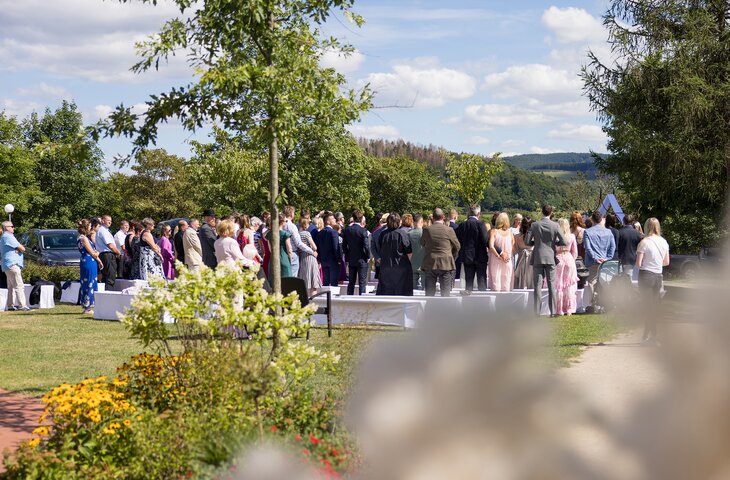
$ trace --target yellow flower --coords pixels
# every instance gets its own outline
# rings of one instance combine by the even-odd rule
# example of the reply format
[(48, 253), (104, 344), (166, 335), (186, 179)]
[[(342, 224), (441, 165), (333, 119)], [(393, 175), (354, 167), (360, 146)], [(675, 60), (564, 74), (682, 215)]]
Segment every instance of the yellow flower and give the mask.
[(49, 430), (48, 427), (44, 426), (40, 426), (40, 427), (35, 428), (32, 433), (41, 436), (45, 436), (49, 434)]
[(40, 439), (39, 438), (35, 438), (29, 441), (28, 440), (28, 445), (33, 448), (37, 447), (39, 445), (40, 441)]
[(125, 419), (123, 422), (123, 423), (125, 427), (129, 427), (131, 424), (130, 420), (129, 419)]

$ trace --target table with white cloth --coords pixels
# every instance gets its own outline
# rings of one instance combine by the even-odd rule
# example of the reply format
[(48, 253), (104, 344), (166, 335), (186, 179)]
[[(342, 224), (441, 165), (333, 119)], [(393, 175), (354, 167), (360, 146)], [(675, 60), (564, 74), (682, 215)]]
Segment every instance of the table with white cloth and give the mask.
[[(54, 294), (54, 285), (41, 285), (40, 298), (39, 303), (31, 305), (30, 302), (30, 294), (34, 286), (28, 284), (24, 284), (24, 289), (26, 305), (32, 308), (49, 309), (55, 307)], [(0, 289), (0, 309), (4, 309), (7, 303), (7, 289)]]
[[(66, 288), (62, 289), (60, 303), (65, 303), (78, 304), (80, 287), (80, 281), (71, 281), (70, 283), (62, 282), (61, 286), (66, 285)], [(101, 292), (105, 291), (105, 283), (97, 283), (97, 288), (96, 292)]]
[(148, 283), (146, 280), (142, 280), (134, 279), (136, 280), (122, 279), (116, 279), (112, 290), (121, 292), (130, 288), (135, 288), (140, 289), (148, 287)]
[[(362, 296), (355, 295), (340, 297), (334, 295), (331, 299), (331, 315), (333, 324), (364, 324), (393, 325), (405, 328), (414, 328), (423, 316), (427, 303), (424, 298), (406, 297), (382, 298), (375, 296)], [(326, 324), (327, 320), (326, 315), (320, 314), (313, 317), (315, 324)], [(319, 307), (325, 307), (327, 302), (326, 298), (317, 297), (312, 301)]]

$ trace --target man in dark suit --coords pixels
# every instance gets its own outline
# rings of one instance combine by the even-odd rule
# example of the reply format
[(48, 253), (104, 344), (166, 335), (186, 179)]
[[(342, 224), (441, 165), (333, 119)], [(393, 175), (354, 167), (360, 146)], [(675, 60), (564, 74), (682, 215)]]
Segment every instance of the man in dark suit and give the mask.
[(368, 238), (369, 232), (362, 225), (363, 214), (358, 210), (353, 210), (352, 215), (353, 223), (345, 229), (342, 235), (343, 240), (342, 245), (343, 252), (347, 261), (349, 269), (349, 281), (347, 289), (347, 295), (353, 295), (355, 286), (356, 278), (359, 283), (359, 291), (360, 295), (366, 294), (367, 277), (369, 266), (368, 262), (370, 256), (370, 252), (368, 244)]
[(444, 213), (439, 207), (433, 210), (433, 224), (422, 231), (421, 244), (426, 252), (421, 269), (425, 271), (425, 292), (427, 296), (435, 296), (436, 282), (440, 283), (441, 297), (448, 297), (453, 287), (455, 268), (455, 257), (459, 254), (460, 244), (456, 236), (455, 231), (444, 223)]
[(479, 204), (472, 204), (469, 209), (469, 218), (460, 224), (456, 231), (458, 239), (461, 245), (459, 256), (464, 267), (464, 273), (465, 291), (470, 294), (473, 289), (474, 277), (476, 273), (477, 287), (479, 291), (487, 291), (487, 268), (488, 256), (487, 252), (488, 242), (488, 233), (485, 225), (479, 218), (481, 211)]
[(332, 212), (324, 212), (323, 219), (326, 225), (324, 229), (318, 233), (315, 239), (318, 255), (317, 259), (322, 266), (323, 280), (323, 286), (337, 286), (339, 280), (341, 252), (338, 233), (332, 228), (336, 223)]
[[(458, 213), (456, 209), (450, 209), (448, 217), (448, 225), (456, 232), (459, 225), (458, 223)], [(460, 277), (462, 266), (462, 259), (460, 253), (455, 256), (455, 279), (459, 279)]]
[(183, 239), (184, 234), (188, 227), (188, 224), (186, 220), (180, 220), (178, 223), (178, 229), (174, 236), (173, 240), (174, 244), (176, 259), (182, 263), (184, 263), (185, 259)]
[(203, 213), (204, 221), (199, 230), (198, 233), (201, 245), (203, 263), (210, 268), (216, 268), (217, 264), (217, 260), (215, 254), (214, 244), (217, 239), (217, 235), (215, 230), (216, 226), (216, 213), (211, 209), (206, 209)]
[(560, 229), (558, 223), (550, 219), (553, 210), (552, 206), (547, 204), (542, 207), (543, 218), (539, 221), (533, 222), (526, 239), (527, 245), (534, 245), (532, 260), (534, 276), (534, 306), (536, 315), (540, 315), (543, 278), (547, 279), (549, 306), (551, 316), (555, 316), (556, 306), (556, 297), (555, 246), (567, 246), (567, 241)]

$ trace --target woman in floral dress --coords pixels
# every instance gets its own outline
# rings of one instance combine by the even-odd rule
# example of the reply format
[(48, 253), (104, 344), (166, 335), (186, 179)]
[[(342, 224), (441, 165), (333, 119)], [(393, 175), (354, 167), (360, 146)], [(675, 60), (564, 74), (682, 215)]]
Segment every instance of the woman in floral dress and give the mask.
[(158, 276), (164, 278), (164, 274), (162, 266), (162, 257), (160, 247), (157, 245), (151, 232), (154, 227), (154, 221), (150, 218), (146, 218), (142, 221), (143, 231), (139, 243), (139, 263), (140, 279), (144, 280), (148, 280), (153, 276)]
[[(91, 224), (87, 219), (83, 219), (78, 222), (78, 230), (79, 236), (77, 240), (77, 244), (80, 254), (80, 279), (79, 302), (84, 309), (82, 313), (89, 314), (94, 314), (93, 310), (95, 303), (94, 293), (97, 289), (97, 278), (99, 269), (103, 268), (103, 264), (99, 259), (99, 254), (96, 250), (94, 242), (90, 239), (92, 232)], [(96, 225), (97, 231), (100, 225)]]

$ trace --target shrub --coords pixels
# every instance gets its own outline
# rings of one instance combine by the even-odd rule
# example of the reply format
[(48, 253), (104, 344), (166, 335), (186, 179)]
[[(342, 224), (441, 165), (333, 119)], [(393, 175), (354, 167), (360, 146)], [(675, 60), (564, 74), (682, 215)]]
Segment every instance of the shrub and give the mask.
[[(254, 273), (222, 267), (217, 270), (183, 271), (175, 282), (151, 281), (151, 288), (138, 295), (123, 320), (132, 334), (158, 352), (138, 354), (119, 367), (115, 378), (88, 379), (76, 385), (61, 384), (43, 397), (47, 408), (40, 421), (51, 423), (36, 430), (37, 437), (21, 446), (14, 460), (6, 459), (7, 478), (87, 478), (164, 479), (213, 477), (231, 465), (242, 446), (273, 436), (288, 444), (303, 436), (310, 440), (307, 457), (330, 478), (349, 464), (349, 439), (339, 431), (331, 396), (315, 390), (313, 378), (319, 371), (333, 371), (339, 357), (321, 353), (306, 343), (290, 340), (306, 333), (311, 307), (302, 308), (296, 295), (268, 295)], [(247, 330), (251, 340), (239, 340), (235, 337)], [(176, 319), (176, 324), (163, 323), (167, 315)], [(180, 340), (179, 344), (170, 342), (171, 334)], [(245, 303), (239, 293), (245, 291)]]

